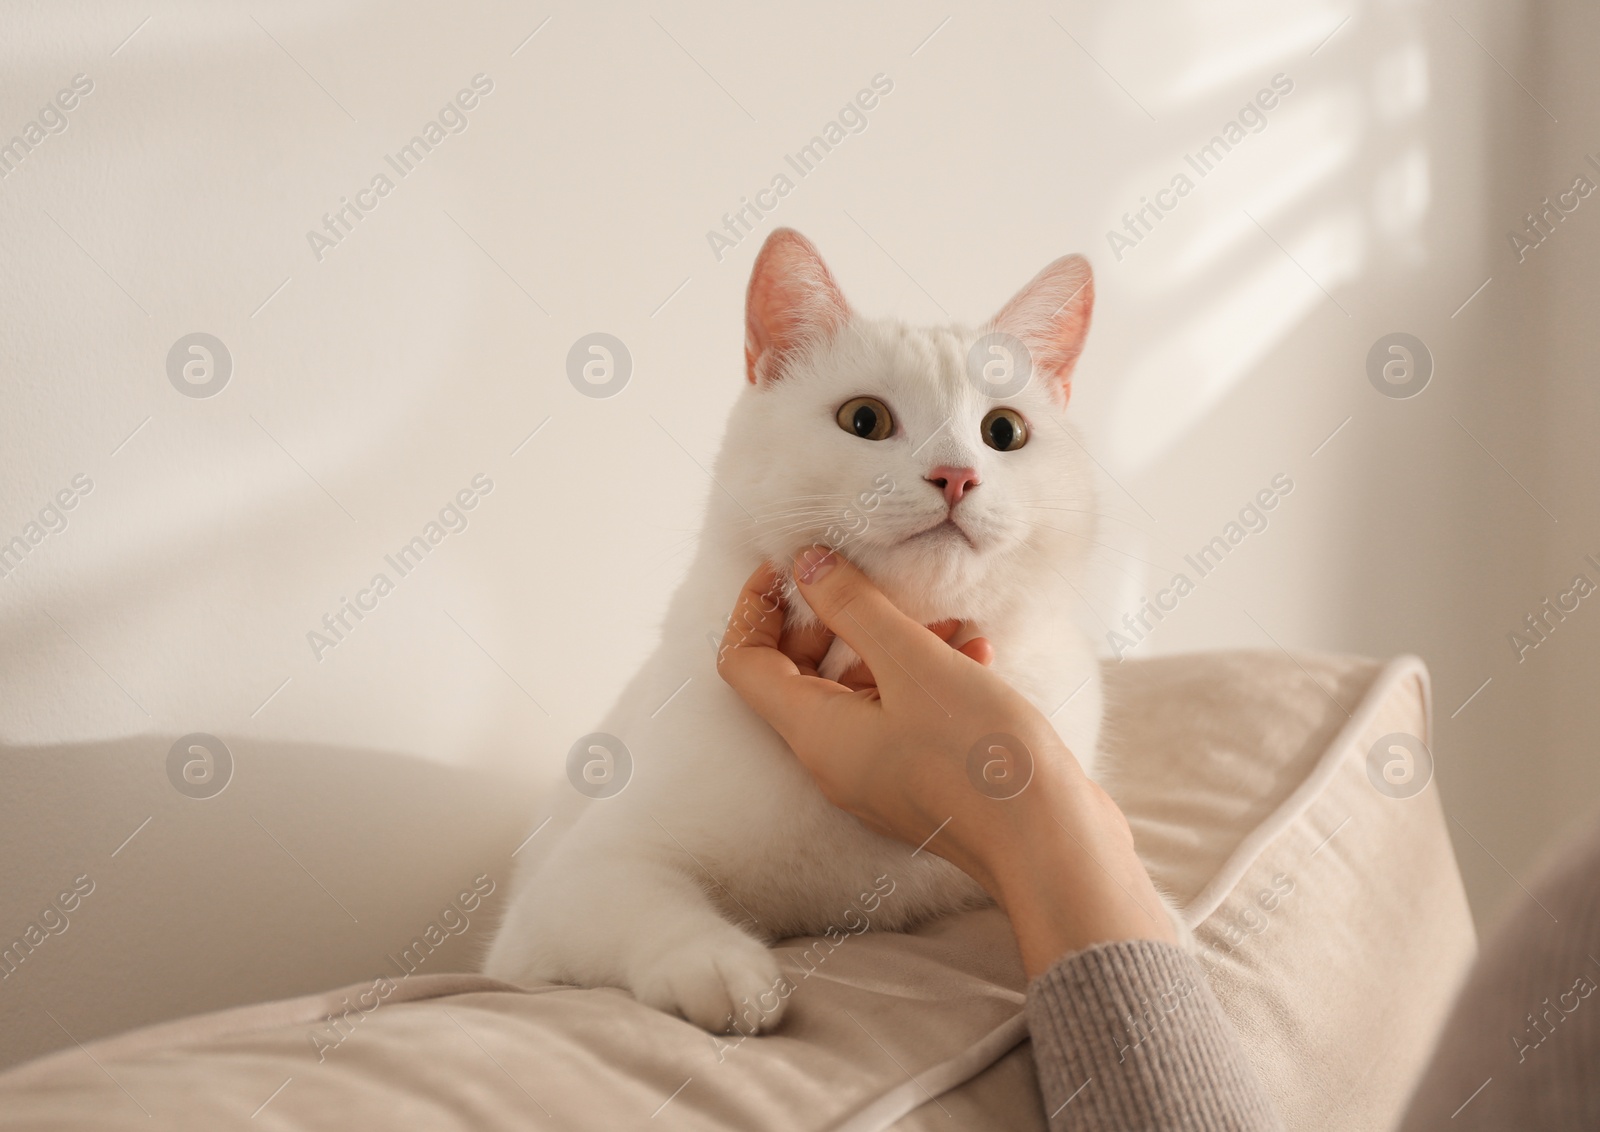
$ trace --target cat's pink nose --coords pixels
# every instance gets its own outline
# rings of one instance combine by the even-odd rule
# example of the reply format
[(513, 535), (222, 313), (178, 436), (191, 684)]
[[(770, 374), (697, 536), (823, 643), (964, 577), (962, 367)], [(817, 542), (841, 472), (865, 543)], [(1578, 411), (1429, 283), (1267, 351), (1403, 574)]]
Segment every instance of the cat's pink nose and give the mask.
[(926, 479), (929, 483), (942, 490), (948, 506), (952, 508), (962, 499), (965, 494), (981, 482), (975, 468), (967, 467), (937, 466), (931, 470)]

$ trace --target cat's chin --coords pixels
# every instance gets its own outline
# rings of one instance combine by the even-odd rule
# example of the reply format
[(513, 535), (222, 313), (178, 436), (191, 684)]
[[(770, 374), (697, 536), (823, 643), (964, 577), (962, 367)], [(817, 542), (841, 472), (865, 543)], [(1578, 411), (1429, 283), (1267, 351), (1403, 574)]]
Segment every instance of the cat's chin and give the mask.
[[(975, 616), (977, 604), (972, 595), (982, 586), (978, 571), (937, 566), (931, 559), (944, 555), (914, 554), (910, 556), (879, 550), (869, 554), (856, 547), (846, 555), (872, 579), (894, 605), (911, 618), (927, 623), (953, 618), (965, 619)], [(816, 617), (798, 590), (791, 568), (778, 566), (784, 600), (793, 615), (803, 624), (815, 623)], [(972, 559), (972, 551), (963, 545), (962, 557)]]
[(897, 607), (911, 617), (926, 622), (974, 615), (978, 603), (973, 598), (982, 590), (988, 575), (988, 562), (964, 533), (957, 530), (932, 530), (886, 545), (857, 545), (844, 549), (845, 555), (871, 577)]
[[(883, 538), (885, 531), (874, 531), (878, 538), (850, 540), (836, 550), (872, 578), (895, 605), (910, 617), (929, 623), (950, 618), (971, 618), (992, 604), (993, 571), (1006, 557), (1004, 551), (947, 519), (890, 540)], [(814, 616), (796, 589), (790, 564), (795, 556), (812, 543), (769, 553), (769, 561), (779, 570), (785, 599), (802, 620), (809, 623)]]
[(961, 545), (970, 550), (977, 550), (976, 544), (968, 532), (953, 520), (948, 518), (900, 540), (899, 545), (909, 547), (915, 546), (919, 548), (943, 548), (947, 546), (954, 552), (958, 552)]

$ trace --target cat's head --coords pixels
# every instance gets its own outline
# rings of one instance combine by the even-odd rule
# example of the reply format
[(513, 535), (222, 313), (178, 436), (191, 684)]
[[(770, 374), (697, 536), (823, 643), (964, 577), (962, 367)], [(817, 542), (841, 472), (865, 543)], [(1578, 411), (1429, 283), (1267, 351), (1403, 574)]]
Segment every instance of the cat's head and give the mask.
[(1062, 419), (1094, 301), (1091, 269), (1081, 256), (1062, 257), (1046, 267), (982, 327), (914, 327), (855, 314), (813, 245), (793, 229), (773, 231), (756, 259), (747, 297), (745, 356), (749, 387), (734, 414), (717, 476), (731, 502), (724, 508), (746, 545), (784, 568), (799, 549), (818, 544), (834, 547), (868, 572), (905, 611), (917, 617), (979, 616), (1044, 567), (1069, 571), (1082, 559), (1093, 528), (1093, 490), (1083, 450)]

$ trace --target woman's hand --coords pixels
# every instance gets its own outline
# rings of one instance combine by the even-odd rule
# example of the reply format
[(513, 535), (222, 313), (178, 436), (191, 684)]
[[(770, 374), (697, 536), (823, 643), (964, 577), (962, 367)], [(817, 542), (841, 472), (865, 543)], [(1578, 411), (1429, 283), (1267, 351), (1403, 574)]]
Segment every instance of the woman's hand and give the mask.
[[(947, 643), (958, 623), (940, 623), (937, 633), (902, 614), (865, 576), (836, 554), (813, 548), (794, 563), (799, 590), (826, 627), (788, 628), (774, 572), (765, 566), (745, 583), (719, 655), (719, 671), (727, 682), (780, 733), (830, 801), (879, 832), (944, 857), (975, 878), (1010, 916), (1029, 976), (1039, 974), (1062, 955), (1101, 942), (1139, 938), (1175, 941), (1174, 931), (1134, 847), (1126, 819), (1110, 798), (1085, 776), (1044, 715), (986, 665), (993, 649), (982, 637), (953, 650)], [(835, 634), (859, 654), (871, 675), (854, 671), (856, 689), (815, 674)]]

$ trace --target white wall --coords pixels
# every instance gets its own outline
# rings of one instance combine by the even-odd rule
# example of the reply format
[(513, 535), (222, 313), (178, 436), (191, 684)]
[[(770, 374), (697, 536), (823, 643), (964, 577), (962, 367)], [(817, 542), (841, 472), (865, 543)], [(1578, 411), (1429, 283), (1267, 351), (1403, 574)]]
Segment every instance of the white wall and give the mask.
[[(724, 418), (742, 380), (742, 290), (756, 246), (776, 223), (812, 236), (859, 307), (915, 320), (982, 319), (1054, 255), (1085, 250), (1098, 267), (1099, 308), (1076, 391), (1091, 450), (1106, 470), (1103, 575), (1083, 614), (1101, 636), (1282, 472), (1296, 489), (1198, 591), (1129, 654), (1228, 646), (1421, 653), (1437, 678), (1439, 777), (1474, 903), (1490, 912), (1554, 830), (1598, 794), (1584, 689), (1599, 631), (1580, 613), (1520, 665), (1505, 636), (1593, 550), (1589, 299), (1600, 201), (1588, 204), (1523, 265), (1508, 250), (1504, 231), (1578, 169), (1594, 104), (1576, 4), (1197, 1), (935, 9), (904, 3), (768, 10), (700, 5), (280, 5), (264, 10), (96, 5), (6, 11), (0, 141), (81, 72), (95, 88), (0, 185), (4, 382), (0, 414), (0, 539), (9, 539), (81, 472), (94, 488), (0, 586), (0, 740), (7, 745), (0, 818), (0, 935), (8, 939), (80, 873), (97, 882), (70, 925), (0, 985), (6, 1061), (159, 1017), (362, 978), (481, 873), (509, 880), (510, 853), (545, 812), (537, 794), (638, 661), (688, 558)], [(1295, 89), (1139, 246), (1117, 259), (1105, 235), (1280, 72)], [(478, 73), (495, 84), (453, 134), (319, 262), (305, 236)], [(480, 472), (495, 484), (455, 533), (320, 660), (306, 635)], [(719, 262), (705, 237), (879, 73), (895, 84), (852, 135)], [(1365, 376), (1368, 347), (1395, 329), (1424, 339), (1438, 371), (1416, 399), (1383, 398)], [(191, 731), (221, 735), (237, 761), (226, 792), (196, 801), (168, 782), (167, 749)], [(635, 374), (616, 398), (580, 397), (565, 376), (572, 342), (599, 329), (627, 343)], [(173, 342), (198, 330), (224, 341), (235, 369), (216, 397), (182, 397), (165, 373)], [(439, 960), (468, 962), (477, 926)]]

